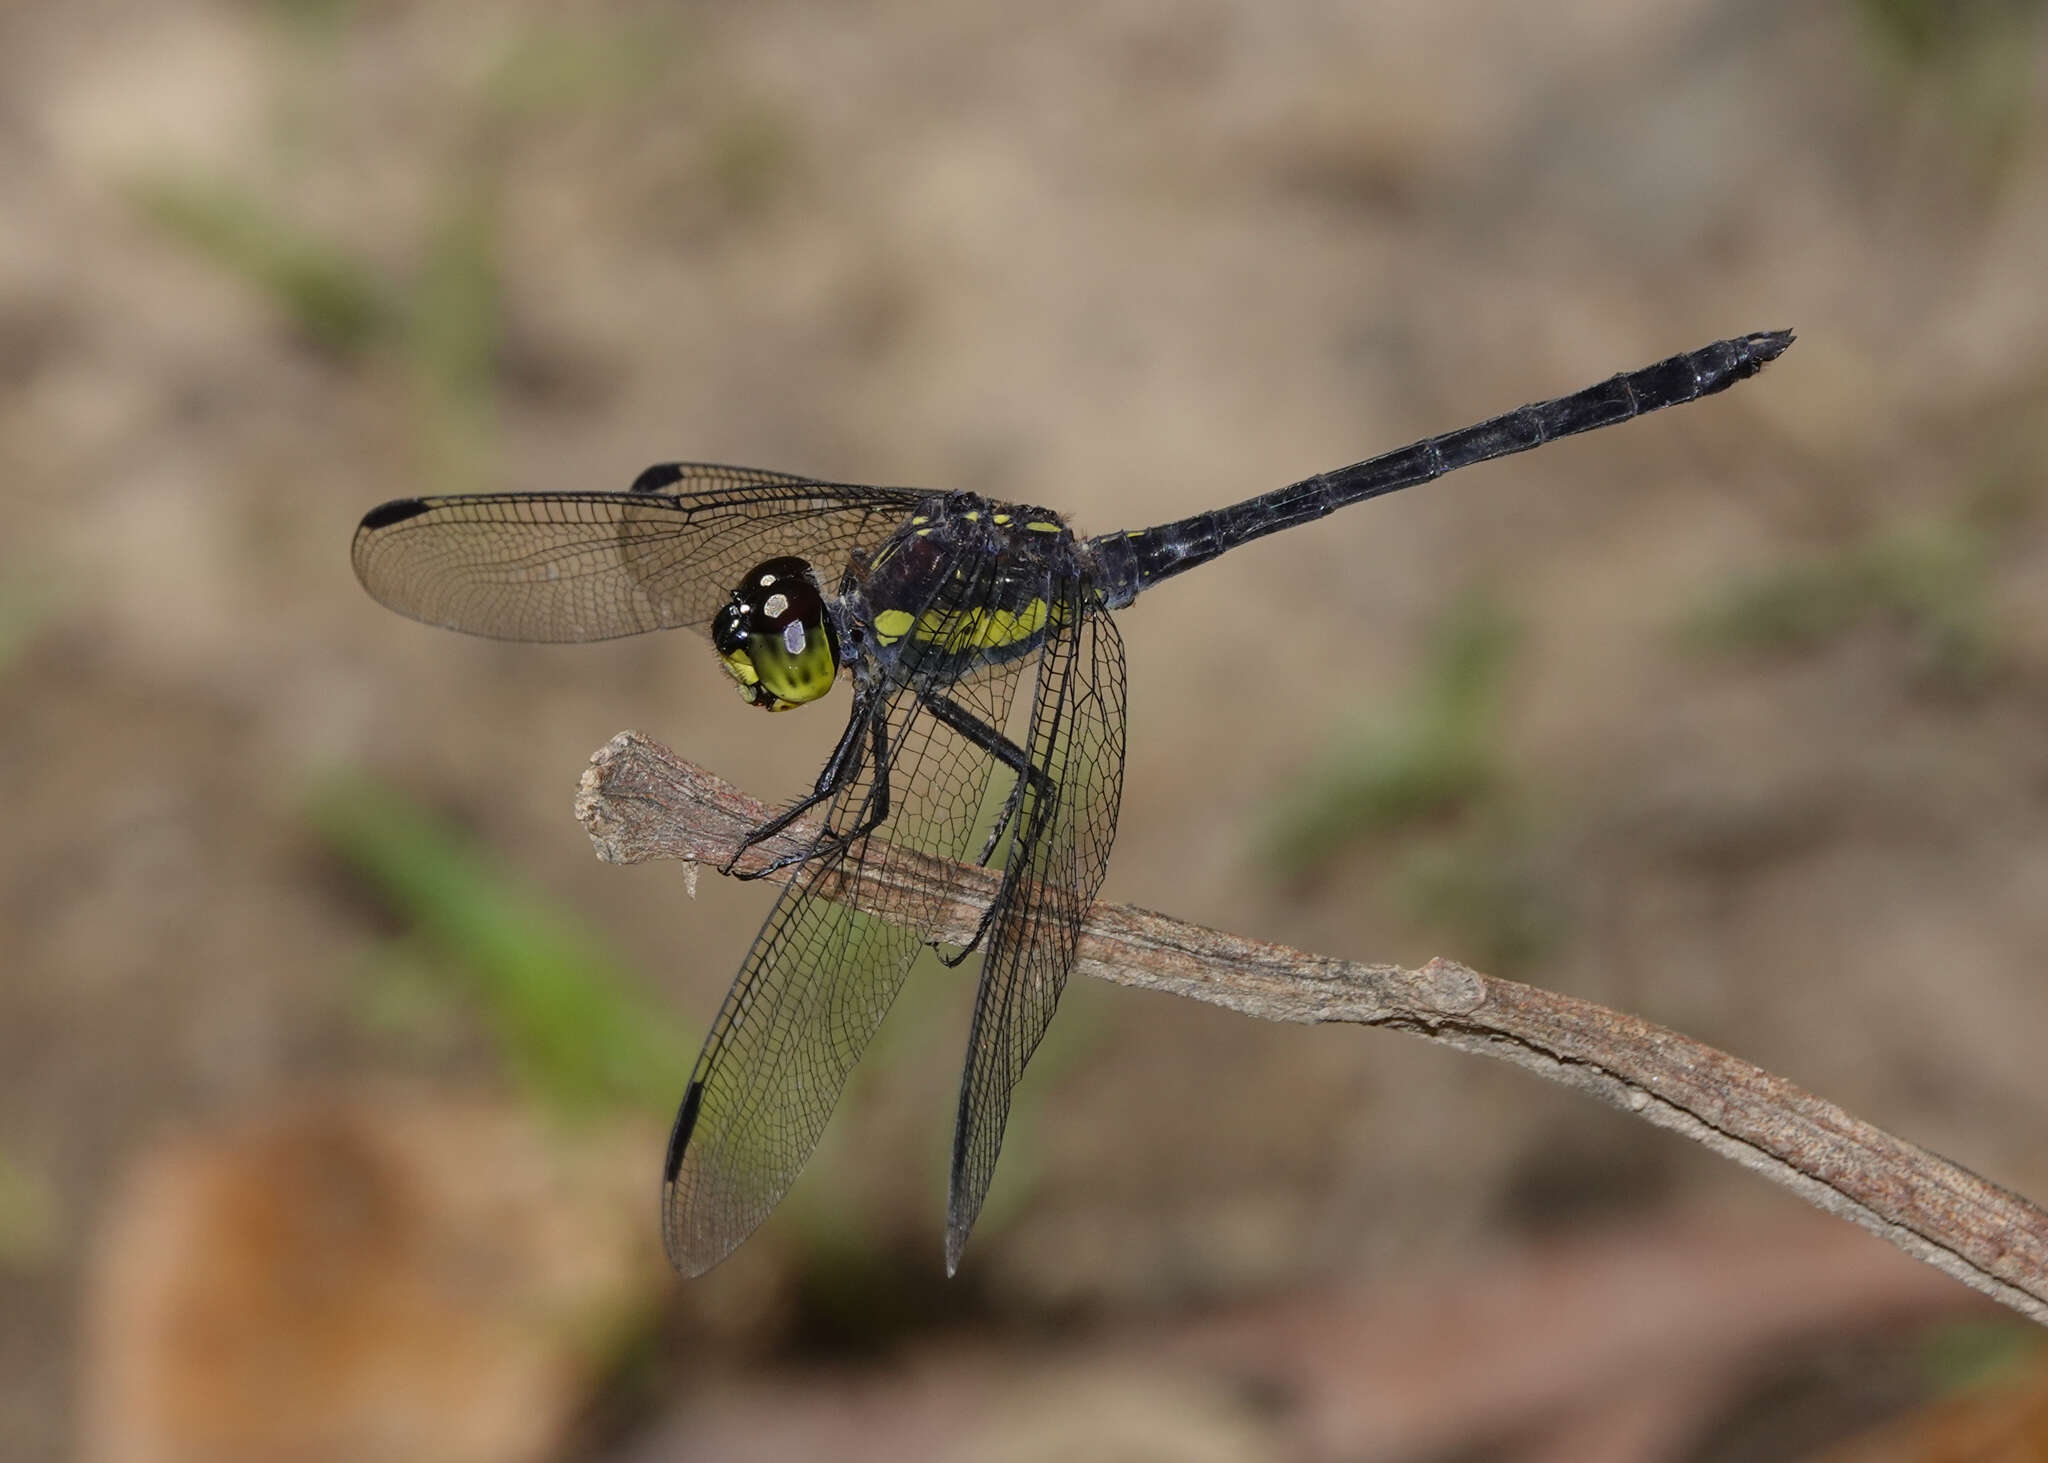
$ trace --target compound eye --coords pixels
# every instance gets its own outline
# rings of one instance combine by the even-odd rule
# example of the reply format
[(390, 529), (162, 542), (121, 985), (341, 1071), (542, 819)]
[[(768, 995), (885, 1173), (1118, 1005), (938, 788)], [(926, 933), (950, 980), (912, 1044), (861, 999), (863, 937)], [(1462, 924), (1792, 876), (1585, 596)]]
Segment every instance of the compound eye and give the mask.
[(841, 661), (827, 606), (806, 561), (791, 556), (767, 561), (751, 570), (712, 625), (713, 644), (746, 700), (770, 710), (783, 710), (818, 699), (832, 687)]

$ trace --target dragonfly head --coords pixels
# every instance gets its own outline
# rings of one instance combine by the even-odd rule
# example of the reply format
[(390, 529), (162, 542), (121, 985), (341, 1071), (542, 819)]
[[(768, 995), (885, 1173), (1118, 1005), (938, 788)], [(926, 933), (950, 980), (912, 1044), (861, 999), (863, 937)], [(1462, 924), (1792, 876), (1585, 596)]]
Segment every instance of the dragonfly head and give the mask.
[(839, 648), (823, 596), (808, 562), (798, 557), (780, 557), (763, 562), (750, 571), (712, 622), (712, 639), (722, 663), (750, 704), (780, 712), (817, 699), (831, 689), (840, 665)]

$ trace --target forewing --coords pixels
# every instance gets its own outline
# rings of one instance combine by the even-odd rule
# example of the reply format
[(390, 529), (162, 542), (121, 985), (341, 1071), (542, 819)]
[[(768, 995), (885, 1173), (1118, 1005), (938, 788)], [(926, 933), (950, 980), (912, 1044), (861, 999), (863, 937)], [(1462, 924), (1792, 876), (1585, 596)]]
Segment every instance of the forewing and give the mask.
[(1073, 964), (1081, 926), (1104, 875), (1117, 820), (1125, 749), (1125, 677), (1121, 640), (1112, 619), (1093, 605), (1077, 583), (1064, 586), (1066, 612), (1038, 658), (1025, 751), (1053, 792), (1043, 808), (1034, 787), (1010, 827), (1005, 877), (984, 952), (961, 1087), (949, 1184), (947, 1264), (954, 1271), (992, 1179), (1014, 1088), (1048, 1026)]
[[(779, 897), (736, 979), (697, 1062), (671, 1139), (664, 1184), (664, 1238), (671, 1260), (684, 1274), (699, 1274), (726, 1256), (769, 1214), (813, 1151), (857, 1060), (875, 1033), (940, 914), (937, 896), (890, 897), (891, 919), (858, 912), (881, 897), (863, 886), (886, 878), (889, 860), (916, 852), (956, 861), (968, 856), (993, 765), (987, 755), (938, 722), (907, 689), (881, 711), (889, 737), (891, 815), (873, 836), (844, 851), (820, 850)], [(1013, 663), (954, 686), (953, 698), (995, 725), (1003, 721), (1020, 675)], [(928, 605), (944, 616), (955, 606), (976, 603), (990, 588), (992, 566), (959, 563), (934, 576), (937, 591)], [(859, 779), (834, 798), (825, 820), (833, 828), (853, 828), (877, 791), (872, 757)], [(829, 901), (823, 891), (843, 875), (851, 886)]]
[(859, 550), (877, 545), (923, 495), (915, 490), (828, 484), (784, 474), (706, 464), (671, 464), (649, 469), (629, 493), (501, 493), (398, 499), (370, 511), (356, 532), (352, 553), (356, 574), (373, 598), (408, 617), (473, 634), (525, 641), (593, 641), (681, 625), (704, 630), (747, 570), (768, 558), (793, 554), (811, 561), (829, 594)]

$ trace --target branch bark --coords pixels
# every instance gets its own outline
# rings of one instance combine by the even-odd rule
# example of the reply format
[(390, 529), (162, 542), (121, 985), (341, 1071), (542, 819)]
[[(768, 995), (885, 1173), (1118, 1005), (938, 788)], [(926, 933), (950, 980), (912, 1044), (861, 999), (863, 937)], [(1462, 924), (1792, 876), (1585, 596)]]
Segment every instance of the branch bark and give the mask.
[[(2048, 1325), (2048, 1212), (1926, 1150), (1889, 1135), (1766, 1071), (1652, 1023), (1572, 997), (1488, 976), (1442, 958), (1415, 969), (1343, 961), (1214, 931), (1125, 905), (1094, 904), (1079, 945), (1077, 971), (1115, 984), (1176, 994), (1267, 1020), (1355, 1023), (1399, 1029), (1457, 1049), (1509, 1061), (1699, 1142), (2044, 1325)], [(625, 731), (594, 755), (575, 805), (601, 859), (619, 864), (670, 858), (722, 866), (770, 810), (658, 744)], [(998, 885), (993, 873), (896, 851), (888, 884), (868, 874), (861, 907), (887, 919), (909, 892), (939, 891), (948, 901), (935, 937), (955, 944), (969, 940)], [(748, 864), (805, 847), (816, 828), (800, 823), (749, 853)]]

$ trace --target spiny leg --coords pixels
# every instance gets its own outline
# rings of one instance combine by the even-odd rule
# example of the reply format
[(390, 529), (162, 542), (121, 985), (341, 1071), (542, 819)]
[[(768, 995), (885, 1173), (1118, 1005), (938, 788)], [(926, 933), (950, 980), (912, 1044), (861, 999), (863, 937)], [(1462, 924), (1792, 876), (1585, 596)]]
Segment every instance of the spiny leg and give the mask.
[[(1014, 773), (1016, 779), (976, 862), (986, 867), (1029, 792), (1034, 793), (1033, 811), (1022, 836), (1027, 848), (1050, 808), (1054, 790), (1050, 777), (1032, 764), (1027, 753), (1006, 735), (947, 697), (925, 691), (919, 701), (940, 721), (972, 744), (994, 756)], [(958, 966), (981, 945), (999, 906), (993, 903), (983, 914), (972, 939), (954, 955), (940, 955), (940, 959), (949, 966)]]
[(928, 692), (920, 694), (920, 701), (939, 720), (978, 747), (994, 756), (1018, 777), (976, 861), (985, 868), (1022, 800), (1027, 782), (1043, 785), (1040, 792), (1050, 793), (1050, 781), (1042, 771), (1032, 766), (1027, 753), (1005, 735), (951, 699)]
[[(829, 848), (845, 848), (882, 824), (890, 814), (889, 776), (890, 762), (886, 717), (875, 712), (880, 699), (870, 693), (858, 696), (847, 726), (821, 773), (813, 792), (749, 831), (720, 872), (740, 879), (758, 879), (790, 865), (806, 861)], [(740, 871), (735, 866), (748, 849), (784, 830), (804, 813), (837, 795), (862, 769), (863, 732), (873, 758), (874, 786), (864, 804), (856, 827), (843, 833), (827, 828), (807, 848), (773, 858), (759, 868)]]

